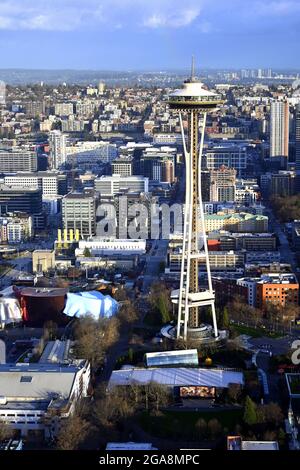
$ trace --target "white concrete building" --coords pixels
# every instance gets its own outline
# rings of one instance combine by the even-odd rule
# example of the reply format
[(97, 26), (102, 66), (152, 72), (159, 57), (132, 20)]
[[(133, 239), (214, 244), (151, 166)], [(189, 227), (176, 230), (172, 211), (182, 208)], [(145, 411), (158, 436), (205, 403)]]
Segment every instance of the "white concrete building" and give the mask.
[(289, 104), (285, 101), (273, 101), (271, 104), (270, 136), (270, 157), (283, 156), (288, 157), (289, 151)]
[(170, 145), (182, 145), (182, 137), (180, 133), (155, 133), (153, 136), (153, 144)]
[(138, 239), (107, 239), (94, 237), (94, 238), (86, 240), (79, 240), (79, 248), (75, 252), (76, 256), (81, 256), (86, 248), (90, 250), (92, 256), (111, 255), (120, 255), (118, 254), (126, 255), (130, 254), (135, 255), (143, 255), (146, 251), (146, 241)]
[(111, 197), (121, 193), (131, 192), (140, 193), (147, 193), (149, 190), (149, 179), (145, 177), (141, 176), (133, 176), (123, 177), (119, 175), (115, 175), (111, 176), (102, 176), (95, 180), (95, 190), (99, 192), (102, 197)]
[(32, 217), (25, 214), (17, 214), (10, 217), (0, 217), (0, 241), (10, 244), (16, 244), (29, 240), (33, 235), (33, 222)]
[(112, 144), (105, 141), (93, 142), (86, 142), (80, 141), (75, 145), (66, 147), (67, 161), (68, 163), (77, 164), (77, 165), (89, 163), (95, 163), (99, 161), (106, 163), (113, 161), (118, 155), (118, 150), (116, 144)]
[(248, 290), (248, 305), (255, 307), (256, 305), (256, 288), (257, 282), (261, 279), (259, 278), (241, 278), (237, 280), (237, 285), (239, 286), (246, 287)]
[(55, 115), (60, 116), (68, 116), (73, 114), (74, 112), (74, 108), (73, 103), (56, 103), (55, 106)]
[(59, 169), (66, 161), (66, 135), (58, 130), (54, 130), (49, 132), (49, 145), (50, 149), (51, 167), (53, 169)]
[(24, 172), (20, 172), (13, 175), (5, 176), (4, 179), (4, 184), (7, 186), (11, 186), (17, 188), (28, 188), (41, 189), (43, 197), (47, 198), (48, 196), (53, 197), (53, 196), (62, 195), (66, 194), (67, 190), (67, 180), (66, 176), (56, 171), (47, 171), (43, 172), (29, 173)]
[(12, 148), (11, 150), (0, 150), (0, 172), (7, 173), (13, 173), (19, 171), (37, 171), (37, 155), (35, 151), (28, 150), (16, 148)]
[(79, 360), (75, 363), (68, 365), (60, 365), (34, 363), (6, 364), (0, 365), (0, 419), (7, 423), (13, 430), (20, 431), (22, 435), (34, 435), (39, 434), (44, 437), (56, 436), (59, 431), (61, 420), (72, 415), (79, 399), (88, 395), (88, 389), (90, 382), (90, 366), (87, 360)]

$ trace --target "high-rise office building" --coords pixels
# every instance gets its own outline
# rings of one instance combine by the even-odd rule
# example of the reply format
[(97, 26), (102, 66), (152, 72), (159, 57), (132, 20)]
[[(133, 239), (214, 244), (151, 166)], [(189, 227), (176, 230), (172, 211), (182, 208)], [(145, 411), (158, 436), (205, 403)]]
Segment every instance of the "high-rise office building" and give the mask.
[(210, 181), (210, 201), (223, 202), (235, 201), (236, 179), (236, 170), (222, 165), (219, 169), (215, 170), (211, 170)]
[(295, 116), (295, 131), (296, 149), (296, 168), (297, 174), (300, 178), (300, 105), (299, 103), (296, 107)]
[(6, 101), (6, 87), (5, 82), (0, 80), (0, 105), (5, 105)]
[(67, 194), (67, 175), (56, 172), (45, 171), (47, 172), (43, 172), (29, 173), (25, 172), (17, 173), (13, 175), (8, 175), (4, 177), (4, 181), (5, 185), (20, 189), (25, 188), (42, 189), (42, 195), (46, 197), (51, 196), (63, 195)]
[(110, 197), (114, 196), (118, 194), (135, 193), (147, 193), (149, 186), (149, 182), (148, 178), (140, 176), (129, 176), (125, 177), (119, 175), (107, 176), (104, 175), (99, 178), (95, 179), (95, 190), (99, 192), (102, 197)]
[(239, 177), (246, 171), (247, 165), (247, 152), (244, 147), (231, 145), (232, 146), (217, 146), (210, 148), (204, 149), (204, 167), (209, 170), (219, 169), (223, 165), (230, 168), (234, 168), (236, 170)]
[(21, 212), (26, 213), (31, 215), (36, 214), (40, 214), (43, 208), (42, 205), (42, 192), (40, 189), (32, 188), (21, 188), (9, 187), (5, 185), (0, 185), (0, 213), (5, 214), (15, 212)]
[(89, 238), (96, 234), (96, 221), (97, 199), (93, 191), (87, 191), (84, 193), (70, 193), (62, 199), (62, 215), (63, 227), (68, 233), (72, 230), (74, 235), (77, 229), (78, 230), (81, 238)]
[(175, 178), (174, 165), (173, 161), (168, 159), (166, 159), (161, 162), (161, 177), (160, 181), (164, 183), (168, 183), (170, 184), (174, 183)]
[(132, 172), (133, 164), (132, 160), (124, 159), (120, 158), (114, 160), (111, 165), (112, 167), (112, 175), (128, 176), (132, 176)]
[(73, 114), (74, 112), (74, 107), (73, 103), (56, 103), (55, 106), (55, 115), (62, 116), (68, 116)]
[(273, 157), (281, 156), (288, 157), (289, 145), (289, 107), (288, 102), (284, 101), (273, 101), (271, 105), (270, 135), (270, 156)]
[(35, 151), (30, 151), (19, 149), (13, 150), (0, 150), (0, 173), (14, 173), (19, 171), (26, 172), (33, 172), (37, 171), (37, 155)]
[(46, 108), (46, 106), (45, 101), (29, 101), (25, 103), (25, 109), (26, 115), (33, 117), (36, 117), (40, 115), (45, 114)]
[(66, 135), (62, 133), (58, 130), (54, 130), (50, 132), (49, 137), (50, 156), (51, 162), (51, 169), (58, 169), (65, 163), (66, 159)]
[(98, 87), (98, 93), (99, 95), (103, 95), (105, 91), (105, 84), (103, 82), (99, 82)]

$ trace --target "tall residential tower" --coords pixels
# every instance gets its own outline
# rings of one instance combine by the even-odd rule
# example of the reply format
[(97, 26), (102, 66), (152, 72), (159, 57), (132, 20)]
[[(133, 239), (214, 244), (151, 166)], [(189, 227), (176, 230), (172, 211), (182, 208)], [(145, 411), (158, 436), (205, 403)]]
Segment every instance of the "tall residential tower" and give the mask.
[(65, 164), (66, 160), (66, 135), (62, 133), (58, 130), (50, 131), (49, 137), (50, 157), (51, 162), (50, 163), (51, 169), (58, 169)]
[(270, 157), (288, 157), (289, 149), (289, 107), (288, 102), (284, 101), (273, 101), (271, 105), (270, 137)]

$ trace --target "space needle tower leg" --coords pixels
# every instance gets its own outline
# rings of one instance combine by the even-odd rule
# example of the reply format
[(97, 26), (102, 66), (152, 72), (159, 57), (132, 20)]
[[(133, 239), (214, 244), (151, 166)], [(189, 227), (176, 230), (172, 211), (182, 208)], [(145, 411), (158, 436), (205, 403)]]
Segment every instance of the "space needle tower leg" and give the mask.
[[(182, 334), (182, 323), (184, 327), (184, 332), (187, 328), (187, 320), (184, 314), (183, 301), (185, 297), (187, 276), (186, 255), (187, 248), (186, 244), (187, 238), (188, 216), (190, 207), (190, 197), (189, 188), (186, 183), (185, 192), (184, 219), (183, 234), (182, 256), (181, 261), (180, 286), (178, 308), (177, 333), (177, 338), (180, 338)], [(182, 117), (182, 113), (179, 113), (179, 117), (182, 137), (186, 169), (186, 182), (189, 178), (189, 167), (190, 155), (187, 150), (184, 132)]]
[[(207, 114), (206, 111), (203, 115), (201, 134), (201, 138), (199, 151), (198, 172), (198, 192), (199, 210), (202, 238), (203, 246), (205, 254), (206, 269), (207, 273), (208, 285), (209, 292), (214, 296), (210, 266), (209, 258), (209, 254), (207, 240), (205, 222), (204, 212), (203, 208), (202, 191), (201, 179), (202, 167), (202, 158), (203, 154), (204, 140)], [(216, 315), (215, 306), (214, 300), (211, 304), (214, 333), (215, 338), (218, 336), (218, 332)]]

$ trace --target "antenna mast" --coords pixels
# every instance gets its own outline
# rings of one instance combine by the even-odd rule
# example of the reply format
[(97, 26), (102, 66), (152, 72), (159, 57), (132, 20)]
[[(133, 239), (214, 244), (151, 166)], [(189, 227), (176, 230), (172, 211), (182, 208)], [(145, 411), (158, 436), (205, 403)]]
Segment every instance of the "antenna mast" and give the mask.
[(191, 81), (194, 81), (195, 79), (195, 59), (193, 54), (192, 58), (191, 71)]

